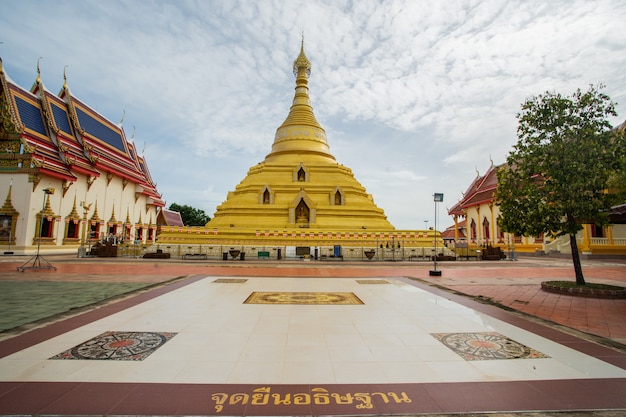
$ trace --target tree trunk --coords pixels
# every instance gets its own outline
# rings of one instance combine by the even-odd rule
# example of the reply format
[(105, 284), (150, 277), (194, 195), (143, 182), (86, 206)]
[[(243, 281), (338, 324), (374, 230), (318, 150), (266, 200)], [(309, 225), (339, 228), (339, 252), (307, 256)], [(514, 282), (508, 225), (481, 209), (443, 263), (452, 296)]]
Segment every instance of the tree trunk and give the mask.
[(572, 258), (575, 272), (576, 282), (577, 285), (585, 285), (586, 283), (584, 278), (580, 259), (580, 255), (578, 251), (577, 243), (575, 234), (570, 234), (570, 245), (572, 254)]

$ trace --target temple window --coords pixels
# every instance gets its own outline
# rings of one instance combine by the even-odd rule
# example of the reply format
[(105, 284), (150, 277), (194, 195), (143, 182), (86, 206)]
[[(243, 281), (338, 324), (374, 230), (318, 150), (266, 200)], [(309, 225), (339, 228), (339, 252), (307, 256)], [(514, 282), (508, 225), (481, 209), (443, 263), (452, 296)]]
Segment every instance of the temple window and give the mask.
[(99, 223), (92, 223), (90, 226), (89, 235), (89, 239), (97, 239), (99, 236)]
[(335, 205), (341, 205), (341, 193), (338, 191), (336, 191), (335, 196)]
[(305, 170), (301, 167), (300, 168), (298, 171), (297, 178), (299, 182), (304, 182), (306, 179), (306, 174)]
[(78, 238), (78, 232), (79, 228), (78, 227), (78, 223), (73, 220), (69, 220), (66, 227), (66, 238), (69, 238), (74, 239)]
[(591, 227), (591, 237), (603, 238), (605, 237), (604, 228), (599, 226), (595, 224), (592, 224)]
[(40, 236), (43, 238), (50, 238), (52, 237), (54, 220), (46, 217), (44, 217), (42, 222), (41, 225), (41, 231)]
[(266, 188), (263, 194), (263, 204), (270, 204), (270, 193), (268, 189)]

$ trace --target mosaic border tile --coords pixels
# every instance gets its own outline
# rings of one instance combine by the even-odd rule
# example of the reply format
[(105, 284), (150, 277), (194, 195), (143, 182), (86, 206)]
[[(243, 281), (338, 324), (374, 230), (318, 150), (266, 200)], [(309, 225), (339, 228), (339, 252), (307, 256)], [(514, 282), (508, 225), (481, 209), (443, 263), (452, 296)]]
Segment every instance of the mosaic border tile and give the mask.
[(244, 304), (285, 304), (308, 305), (360, 305), (365, 304), (354, 293), (350, 292), (253, 292), (244, 302)]
[(219, 278), (215, 280), (214, 279), (213, 283), (245, 283), (249, 280), (248, 279), (228, 278)]
[(466, 333), (436, 333), (430, 334), (450, 349), (467, 361), (488, 360), (525, 359), (550, 358), (548, 356), (496, 332), (470, 332)]
[(370, 280), (357, 280), (355, 281), (359, 284), (389, 284), (389, 281), (380, 279), (372, 279)]
[(105, 360), (140, 361), (144, 360), (177, 334), (172, 332), (145, 332), (123, 331), (108, 331), (97, 336), (52, 357), (49, 359), (76, 360)]

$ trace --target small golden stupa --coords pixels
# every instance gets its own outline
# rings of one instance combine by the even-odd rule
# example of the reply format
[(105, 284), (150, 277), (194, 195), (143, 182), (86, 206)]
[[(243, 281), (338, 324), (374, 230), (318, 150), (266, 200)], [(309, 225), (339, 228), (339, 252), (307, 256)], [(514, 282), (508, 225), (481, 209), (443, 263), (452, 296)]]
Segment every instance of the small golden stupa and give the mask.
[(303, 41), (301, 50), (293, 65), (296, 82), (294, 99), (287, 118), (277, 129), (271, 151), (262, 162), (250, 168), (246, 176), (217, 208), (212, 219), (202, 228), (164, 228), (158, 239), (159, 244), (176, 243), (232, 246), (253, 255), (269, 246), (278, 247), (328, 247), (331, 252), (337, 245), (360, 247), (359, 253), (389, 247), (389, 241), (394, 250), (410, 246), (417, 247), (431, 246), (434, 238), (426, 231), (397, 231), (387, 218), (382, 209), (376, 206), (372, 197), (356, 179), (350, 169), (338, 163), (330, 151), (325, 131), (316, 119), (310, 102), (308, 83), (312, 65), (305, 55)]

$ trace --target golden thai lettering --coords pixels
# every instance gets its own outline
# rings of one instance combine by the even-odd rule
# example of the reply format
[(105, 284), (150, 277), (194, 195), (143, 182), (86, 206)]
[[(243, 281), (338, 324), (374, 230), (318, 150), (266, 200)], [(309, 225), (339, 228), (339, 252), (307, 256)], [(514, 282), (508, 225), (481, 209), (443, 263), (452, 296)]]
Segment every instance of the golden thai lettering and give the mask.
[(326, 389), (322, 388), (314, 388), (311, 390), (313, 393), (314, 403), (317, 404), (330, 404), (330, 400), (328, 391)]
[(342, 405), (343, 404), (351, 404), (353, 403), (353, 399), (352, 395), (348, 393), (349, 394), (342, 395), (335, 393), (331, 394), (331, 395), (335, 400), (336, 404)]
[(226, 401), (228, 398), (228, 394), (222, 393), (216, 393), (212, 395), (212, 400), (216, 402), (215, 408), (216, 412), (221, 412), (223, 409), (223, 405)]
[(310, 404), (311, 399), (311, 395), (307, 393), (295, 393), (293, 399), (293, 403), (296, 405), (306, 405)]
[(396, 402), (396, 403), (407, 402), (405, 403), (410, 403), (413, 401), (409, 398), (408, 398), (407, 394), (403, 392), (401, 393), (401, 397), (397, 397), (399, 396), (394, 392), (388, 392), (388, 395), (393, 398)]
[(289, 405), (291, 404), (291, 394), (286, 394), (284, 398), (285, 399), (281, 399), (281, 395), (279, 394), (272, 394), (273, 401), (274, 405), (282, 405), (280, 404)]
[(267, 405), (269, 402), (269, 396), (271, 389), (270, 387), (261, 387), (263, 388), (258, 388), (254, 390), (253, 391), (251, 404), (254, 405)]
[(249, 399), (249, 394), (243, 393), (238, 393), (230, 395), (229, 404), (234, 404), (232, 405), (239, 403), (243, 404), (247, 404), (247, 403)]
[(392, 401), (396, 403), (411, 403), (412, 401), (405, 392), (375, 392), (369, 393), (365, 392), (345, 393), (330, 392), (326, 388), (320, 387), (313, 387), (309, 393), (304, 392), (279, 394), (271, 392), (271, 387), (260, 387), (253, 389), (251, 393), (243, 393), (243, 392), (231, 394), (221, 393), (213, 393), (211, 398), (215, 403), (215, 410), (218, 414), (223, 411), (225, 405), (231, 405), (235, 406), (248, 404), (256, 406), (277, 405), (328, 405), (332, 403), (339, 405), (354, 405), (356, 409), (372, 409), (375, 402), (387, 404)]
[(358, 409), (369, 409), (373, 408), (372, 400), (371, 398), (371, 394), (367, 393), (355, 393), (354, 395), (354, 399), (359, 402), (362, 402), (355, 407)]
[(389, 403), (389, 400), (387, 394), (382, 392), (375, 392), (371, 394), (372, 396), (376, 395), (380, 397), (381, 400), (385, 403)]

